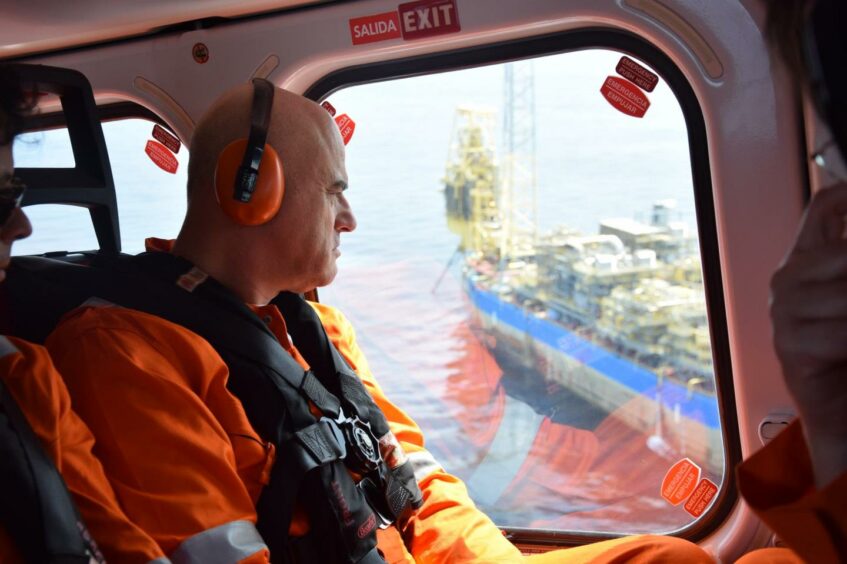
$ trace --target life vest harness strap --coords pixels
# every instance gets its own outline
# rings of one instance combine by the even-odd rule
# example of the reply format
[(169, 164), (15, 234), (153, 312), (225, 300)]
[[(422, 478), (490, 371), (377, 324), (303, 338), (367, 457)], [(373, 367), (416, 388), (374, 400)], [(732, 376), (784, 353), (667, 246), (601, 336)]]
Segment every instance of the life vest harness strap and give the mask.
[[(316, 313), (297, 295), (283, 292), (271, 302), (278, 307), (286, 320), (291, 320), (288, 328), (300, 351), (312, 366), (314, 372), (335, 375), (334, 380), (323, 381), (324, 386), (338, 396), (345, 411), (367, 422), (367, 433), (375, 435), (379, 439), (392, 434), (382, 411), (376, 406), (359, 378), (334, 346), (330, 342)], [(422, 505), (423, 499), (411, 461), (407, 459), (380, 466), (378, 476), (364, 478), (358, 484), (372, 509), (380, 519), (380, 528), (385, 528)], [(368, 449), (353, 449), (354, 456)], [(366, 468), (375, 463), (362, 461)], [(348, 441), (355, 443), (355, 437), (348, 437)], [(364, 475), (364, 471), (358, 468), (357, 473)], [(348, 456), (348, 462), (354, 457)], [(345, 431), (351, 426), (344, 426)]]
[(318, 379), (313, 372), (310, 370), (305, 372), (303, 380), (299, 388), (304, 395), (314, 403), (325, 416), (338, 417), (341, 410), (341, 403), (338, 398), (329, 392)]
[(297, 449), (301, 455), (298, 458), (304, 473), (309, 471), (316, 467), (338, 460), (343, 460), (347, 456), (344, 436), (336, 422), (324, 416), (319, 421), (304, 429), (295, 432), (298, 444), (303, 448)]
[[(296, 343), (312, 369), (304, 370), (285, 350), (264, 322), (221, 284), (209, 277), (188, 292), (175, 282), (194, 267), (189, 262), (170, 254), (154, 252), (131, 258), (116, 257), (103, 265), (125, 279), (100, 286), (98, 294), (121, 305), (156, 315), (191, 330), (206, 339), (230, 367), (229, 389), (241, 400), (249, 419), (262, 437), (276, 443), (279, 455), (257, 505), (257, 526), (276, 559), (299, 561), (294, 555), (301, 548), (306, 561), (342, 561), (356, 564), (376, 556), (374, 528), (388, 525), (422, 504), (422, 497), (409, 460), (390, 468), (381, 460), (378, 438), (391, 433), (387, 421), (362, 383), (330, 341), (316, 312), (299, 295), (283, 292), (272, 303), (279, 308)], [(310, 492), (301, 500), (309, 512), (311, 541), (286, 536), (300, 492)], [(356, 485), (344, 466), (367, 478)], [(317, 418), (309, 411), (306, 398), (324, 415)], [(280, 405), (273, 388), (286, 403)], [(334, 524), (327, 517), (333, 515), (339, 520)], [(326, 493), (314, 497), (319, 489)], [(165, 284), (149, 283), (157, 279)]]
[(16, 545), (28, 561), (56, 564), (83, 564), (106, 562), (85, 526), (58, 470), (45, 452), (26, 418), (2, 381), (0, 379), (0, 458), (3, 462), (0, 472), (4, 492), (0, 510), (0, 520), (15, 540)]

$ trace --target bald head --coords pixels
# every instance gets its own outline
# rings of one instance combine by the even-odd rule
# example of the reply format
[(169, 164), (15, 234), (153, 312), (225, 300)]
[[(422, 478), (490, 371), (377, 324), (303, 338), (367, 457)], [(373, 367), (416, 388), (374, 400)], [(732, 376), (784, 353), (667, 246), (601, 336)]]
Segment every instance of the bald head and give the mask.
[[(248, 137), (250, 130), (250, 116), (254, 89), (250, 82), (233, 88), (220, 97), (202, 117), (195, 130), (192, 140), (188, 179), (189, 199), (214, 197), (214, 192), (207, 188), (214, 185), (214, 175), (218, 156), (225, 147), (235, 140)], [(285, 163), (286, 185), (296, 184), (300, 166), (307, 157), (322, 147), (328, 146), (339, 135), (332, 119), (327, 112), (316, 103), (301, 96), (276, 87), (275, 91), (267, 142), (274, 147)]]
[(245, 84), (228, 91), (210, 108), (200, 121), (193, 136), (188, 174), (188, 209), (186, 218), (174, 247), (174, 253), (184, 257), (228, 287), (250, 304), (266, 303), (281, 291), (303, 292), (329, 283), (336, 275), (335, 260), (339, 255), (340, 233), (355, 229), (355, 220), (343, 192), (347, 186), (347, 176), (344, 164), (344, 146), (338, 129), (330, 115), (316, 103), (285, 90), (275, 89), (267, 140), (284, 163), (285, 193), (278, 213), (267, 223), (254, 226), (240, 225), (225, 214), (216, 199), (215, 174), (219, 154), (232, 142), (249, 137), (251, 108), (254, 90), (252, 84)]

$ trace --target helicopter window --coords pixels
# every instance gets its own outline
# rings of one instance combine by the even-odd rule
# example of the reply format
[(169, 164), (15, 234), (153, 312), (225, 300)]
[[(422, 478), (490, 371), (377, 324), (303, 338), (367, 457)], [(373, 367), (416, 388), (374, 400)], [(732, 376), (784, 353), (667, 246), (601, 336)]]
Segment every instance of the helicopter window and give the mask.
[[(119, 205), (122, 251), (130, 253), (144, 251), (144, 239), (149, 236), (176, 237), (186, 210), (185, 188), (188, 151), (184, 146), (174, 157), (177, 163), (176, 174), (171, 174), (156, 166), (145, 153), (147, 142), (152, 140), (153, 122), (138, 117), (104, 122), (103, 129), (110, 160)], [(38, 205), (25, 209), (33, 225), (33, 235), (15, 244), (14, 255), (38, 254), (47, 252), (97, 249), (98, 245), (88, 211), (81, 207), (61, 205)], [(66, 128), (58, 128), (21, 135), (14, 141), (13, 154), (16, 166), (41, 167), (71, 167), (75, 164)]]
[[(68, 133), (66, 128), (24, 133), (16, 137), (13, 149), (14, 164), (19, 167), (39, 167), (43, 168), (74, 167), (75, 161)], [(44, 157), (49, 154), (49, 158)]]
[(346, 151), (351, 203), (359, 221), (357, 231), (342, 238), (339, 274), (334, 284), (320, 292), (322, 301), (340, 307), (351, 319), (372, 369), (389, 395), (418, 421), (437, 460), (465, 481), (476, 503), (501, 527), (574, 532), (661, 533), (683, 529), (707, 512), (724, 478), (725, 459), (701, 264), (688, 134), (679, 101), (661, 77), (649, 93), (652, 70), (632, 55), (621, 71), (621, 52), (591, 49), (535, 59), (349, 87), (331, 95), (330, 103), (358, 124)]

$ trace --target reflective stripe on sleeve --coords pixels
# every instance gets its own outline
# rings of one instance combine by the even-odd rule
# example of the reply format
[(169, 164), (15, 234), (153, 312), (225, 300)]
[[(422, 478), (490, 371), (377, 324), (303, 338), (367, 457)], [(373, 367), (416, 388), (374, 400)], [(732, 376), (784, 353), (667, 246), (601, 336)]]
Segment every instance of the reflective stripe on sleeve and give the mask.
[(19, 352), (19, 350), (8, 338), (4, 336), (0, 336), (0, 358)]
[(150, 561), (146, 564), (172, 564), (172, 561), (166, 557), (163, 556)]
[(441, 466), (428, 451), (423, 450), (423, 451), (408, 453), (408, 458), (411, 462), (414, 471), (415, 479), (419, 482), (432, 473), (441, 470)]
[(267, 547), (254, 525), (248, 521), (240, 520), (224, 524), (199, 533), (183, 541), (180, 545), (170, 556), (170, 561), (174, 564), (231, 564), (247, 558), (261, 552), (269, 552)]

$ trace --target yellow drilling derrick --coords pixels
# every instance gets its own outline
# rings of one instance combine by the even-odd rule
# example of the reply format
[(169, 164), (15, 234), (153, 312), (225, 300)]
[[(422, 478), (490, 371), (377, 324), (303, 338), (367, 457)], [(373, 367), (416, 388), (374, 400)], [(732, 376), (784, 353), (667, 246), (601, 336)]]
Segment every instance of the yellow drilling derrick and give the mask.
[(459, 107), (456, 111), (444, 182), (447, 223), (450, 230), (460, 236), (459, 248), (467, 255), (472, 254), (497, 260), (501, 242), (502, 216), (498, 205), (496, 152), (494, 143), (495, 111), (468, 107)]

